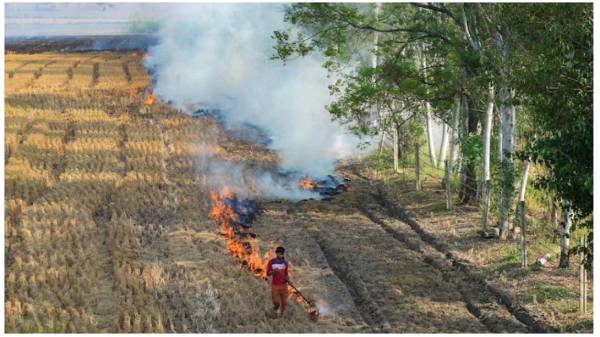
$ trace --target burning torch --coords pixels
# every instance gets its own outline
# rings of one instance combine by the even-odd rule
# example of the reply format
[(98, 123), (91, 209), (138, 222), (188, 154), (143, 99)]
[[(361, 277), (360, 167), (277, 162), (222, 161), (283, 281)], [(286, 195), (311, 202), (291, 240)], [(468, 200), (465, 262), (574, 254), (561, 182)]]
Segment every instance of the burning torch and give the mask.
[(315, 304), (304, 296), (288, 279), (287, 281), (288, 285), (294, 290), (294, 294), (300, 297), (308, 306), (308, 313), (311, 320), (315, 321), (318, 319), (319, 313), (317, 308)]

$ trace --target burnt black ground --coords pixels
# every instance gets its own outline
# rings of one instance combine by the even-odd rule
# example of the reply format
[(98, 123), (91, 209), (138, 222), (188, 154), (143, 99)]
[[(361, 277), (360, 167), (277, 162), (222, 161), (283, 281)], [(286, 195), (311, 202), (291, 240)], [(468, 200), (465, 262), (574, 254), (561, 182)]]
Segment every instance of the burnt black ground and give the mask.
[(98, 51), (102, 50), (107, 51), (146, 51), (150, 46), (155, 45), (158, 41), (158, 37), (151, 35), (105, 35), (97, 36), (92, 35), (88, 36), (45, 36), (23, 37), (5, 37), (5, 51), (24, 53), (35, 53), (52, 51), (67, 52), (75, 52)]

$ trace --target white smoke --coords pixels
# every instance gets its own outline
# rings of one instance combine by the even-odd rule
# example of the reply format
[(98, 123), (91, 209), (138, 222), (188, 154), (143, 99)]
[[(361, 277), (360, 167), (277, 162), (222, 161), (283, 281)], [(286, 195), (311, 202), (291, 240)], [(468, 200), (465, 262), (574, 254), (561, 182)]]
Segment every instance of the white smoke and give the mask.
[(283, 170), (296, 171), (315, 177), (324, 177), (334, 170), (336, 160), (344, 158), (353, 153), (359, 142), (358, 138), (349, 134), (342, 125), (332, 120), (325, 106), (331, 102), (328, 87), (331, 81), (322, 65), (323, 58), (312, 56), (293, 60), (284, 65), (281, 61), (271, 60), (274, 42), (271, 37), (273, 31), (283, 29), (283, 6), (272, 4), (187, 4), (171, 6), (164, 16), (159, 34), (160, 43), (149, 50), (148, 66), (155, 66), (155, 92), (161, 97), (182, 108), (191, 104), (221, 109), (227, 124), (251, 123), (263, 129), (272, 140), (269, 147), (280, 155)]
[(215, 157), (209, 153), (196, 157), (196, 162), (198, 171), (207, 178), (203, 183), (209, 186), (211, 190), (220, 190), (225, 186), (239, 197), (253, 199), (258, 196), (277, 199), (281, 198), (296, 201), (306, 199), (321, 199), (320, 195), (313, 191), (303, 189), (298, 186), (297, 181), (300, 177), (295, 175), (278, 177), (273, 171), (256, 169), (248, 170), (244, 170), (244, 166), (231, 162), (225, 161)]

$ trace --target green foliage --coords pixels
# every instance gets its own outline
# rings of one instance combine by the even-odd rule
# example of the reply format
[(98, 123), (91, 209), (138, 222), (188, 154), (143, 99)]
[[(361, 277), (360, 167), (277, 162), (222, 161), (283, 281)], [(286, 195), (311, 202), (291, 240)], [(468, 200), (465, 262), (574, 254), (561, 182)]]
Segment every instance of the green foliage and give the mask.
[(559, 286), (542, 284), (537, 284), (533, 290), (536, 295), (537, 295), (538, 299), (545, 300), (556, 300), (564, 298), (571, 296), (577, 296), (576, 292), (572, 289), (567, 288), (563, 286)]
[[(586, 266), (591, 269), (593, 254), (592, 216), (593, 208), (593, 96), (593, 17), (591, 4), (548, 4), (541, 6), (523, 4), (512, 8), (503, 8), (504, 14), (510, 21), (515, 32), (514, 37), (522, 48), (514, 59), (516, 64), (515, 68), (516, 74), (514, 81), (523, 94), (522, 103), (528, 105), (533, 123), (533, 140), (520, 156), (542, 164), (548, 168), (547, 174), (537, 181), (537, 185), (555, 191), (560, 198), (570, 201), (575, 213), (575, 221), (579, 226), (591, 229), (588, 238), (590, 243), (586, 258)], [(514, 15), (517, 10), (528, 15)]]
[(462, 141), (463, 151), (462, 151), (464, 163), (471, 163), (478, 164), (481, 160), (481, 155), (483, 147), (481, 138), (474, 134), (467, 134)]
[[(480, 165), (482, 146), (476, 127), (487, 99), (486, 90), (491, 82), (498, 88), (515, 89), (516, 97), (510, 102), (518, 109), (518, 159), (544, 164), (544, 174), (534, 185), (572, 203), (577, 226), (589, 229), (589, 248), (586, 259), (587, 266), (591, 269), (593, 245), (592, 239), (593, 133), (592, 121), (593, 93), (592, 45), (593, 13), (591, 4), (503, 3), (469, 4), (453, 3), (384, 3), (379, 15), (375, 15), (374, 4), (300, 3), (287, 6), (285, 20), (300, 30), (274, 32), (275, 57), (284, 61), (294, 55), (303, 56), (319, 50), (325, 57), (324, 67), (337, 74), (338, 81), (329, 88), (335, 100), (328, 108), (332, 115), (358, 134), (373, 135), (402, 123), (410, 131), (412, 123), (423, 123), (423, 102), (429, 102), (436, 116), (448, 123), (455, 96), (467, 98), (469, 125), (462, 125), (460, 141), (465, 171), (473, 178)], [(502, 176), (502, 185), (496, 180), (492, 183), (497, 194), (500, 189), (512, 196), (516, 173), (514, 165), (499, 167), (493, 163), (496, 178)], [(374, 35), (378, 33), (377, 52), (378, 62), (374, 70), (368, 59), (374, 52)], [(408, 132), (412, 138), (403, 142), (411, 145), (420, 140), (420, 132)], [(507, 198), (506, 210), (512, 209), (511, 198)], [(492, 161), (498, 161), (497, 151), (492, 151)], [(426, 61), (427, 69), (421, 67), (421, 61)]]

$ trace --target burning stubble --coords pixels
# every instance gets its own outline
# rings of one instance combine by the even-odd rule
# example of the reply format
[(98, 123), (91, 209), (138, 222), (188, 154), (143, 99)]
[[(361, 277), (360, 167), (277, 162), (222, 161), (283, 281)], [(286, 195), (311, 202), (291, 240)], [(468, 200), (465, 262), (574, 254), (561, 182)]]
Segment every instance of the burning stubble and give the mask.
[[(261, 210), (255, 202), (247, 199), (239, 199), (229, 188), (225, 187), (219, 193), (212, 191), (211, 196), (213, 207), (210, 214), (219, 224), (221, 234), (226, 240), (228, 253), (238, 259), (241, 263), (241, 267), (246, 269), (251, 272), (254, 276), (268, 280), (266, 266), (269, 260), (275, 256), (273, 253), (276, 243), (270, 242), (270, 247), (262, 256), (260, 253), (260, 240), (257, 240), (257, 235), (251, 231), (254, 222)], [(292, 285), (288, 284), (290, 300), (295, 297), (296, 302), (302, 305), (309, 315), (310, 319), (317, 319), (319, 315), (318, 307), (313, 302), (306, 298)]]

